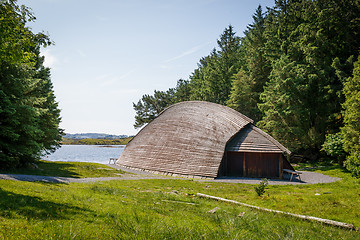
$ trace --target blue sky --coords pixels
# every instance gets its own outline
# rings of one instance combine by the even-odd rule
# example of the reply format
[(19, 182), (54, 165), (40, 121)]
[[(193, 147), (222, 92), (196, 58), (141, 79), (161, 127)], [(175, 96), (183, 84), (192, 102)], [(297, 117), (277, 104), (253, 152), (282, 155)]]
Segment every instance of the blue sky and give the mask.
[(18, 4), (24, 4), (31, 8), (37, 18), (36, 22), (30, 24), (33, 32), (46, 31), (56, 44), (42, 50), (47, 66), (51, 68), (52, 80), (56, 97), (61, 109), (62, 121), (61, 126), (67, 133), (83, 133), (92, 132), (133, 135), (138, 131), (133, 128), (135, 112), (131, 104), (138, 101), (143, 94), (152, 94), (154, 90), (165, 90), (176, 85), (178, 78), (187, 79), (196, 67), (201, 57), (207, 56), (216, 45), (216, 41), (229, 24), (233, 26), (238, 35), (242, 36), (246, 26), (252, 22), (252, 16), (259, 3), (264, 9), (274, 4), (274, 0), (147, 0), (105, 0), (101, 1), (89, 0), (21, 0)]

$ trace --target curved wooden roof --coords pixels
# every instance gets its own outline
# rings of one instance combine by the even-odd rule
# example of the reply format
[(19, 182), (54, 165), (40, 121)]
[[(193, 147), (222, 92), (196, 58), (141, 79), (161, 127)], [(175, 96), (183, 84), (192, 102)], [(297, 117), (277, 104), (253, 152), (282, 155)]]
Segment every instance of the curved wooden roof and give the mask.
[(214, 103), (199, 101), (189, 101), (175, 104), (167, 108), (155, 119), (141, 130), (128, 144), (121, 155), (116, 164), (128, 167), (175, 174), (186, 175), (209, 177), (215, 178), (217, 176), (220, 164), (225, 150), (226, 144), (232, 137), (248, 124), (253, 122), (253, 120), (230, 108)]

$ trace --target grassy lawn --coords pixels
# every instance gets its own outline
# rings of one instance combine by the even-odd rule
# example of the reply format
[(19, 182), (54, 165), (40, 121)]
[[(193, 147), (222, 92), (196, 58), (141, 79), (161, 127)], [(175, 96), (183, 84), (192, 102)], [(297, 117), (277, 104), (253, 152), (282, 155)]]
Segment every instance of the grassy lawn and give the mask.
[(102, 164), (95, 163), (75, 162), (56, 162), (40, 160), (37, 164), (38, 168), (28, 168), (8, 170), (4, 171), (0, 171), (0, 173), (24, 174), (31, 175), (51, 176), (62, 177), (84, 178), (87, 177), (108, 177), (119, 176), (119, 174), (123, 174), (124, 172), (120, 170), (115, 169)]
[[(263, 207), (336, 220), (351, 223), (358, 227), (360, 226), (360, 180), (354, 179), (337, 167), (331, 167), (328, 169), (320, 168), (312, 170), (344, 178), (336, 183), (295, 186), (268, 186), (264, 197), (258, 197), (254, 190), (254, 185), (206, 182), (186, 180), (151, 180), (113, 181), (90, 183), (59, 184), (35, 182), (19, 182), (0, 179), (0, 239), (360, 239), (360, 233), (271, 213), (266, 213), (243, 207), (201, 198), (193, 195), (198, 192), (223, 197)], [(220, 208), (214, 213), (207, 212), (216, 207)]]

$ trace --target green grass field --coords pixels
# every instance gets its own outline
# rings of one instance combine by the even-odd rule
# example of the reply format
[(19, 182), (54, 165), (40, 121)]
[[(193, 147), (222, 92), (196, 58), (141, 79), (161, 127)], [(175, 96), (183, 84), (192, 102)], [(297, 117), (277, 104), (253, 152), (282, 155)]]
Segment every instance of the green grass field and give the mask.
[[(254, 205), (345, 222), (360, 226), (360, 180), (352, 178), (350, 174), (337, 167), (313, 169), (332, 176), (342, 177), (341, 181), (335, 183), (295, 186), (290, 185), (280, 186), (269, 186), (262, 197), (257, 196), (253, 185), (193, 181), (189, 180), (127, 180), (86, 183), (59, 184), (36, 182), (19, 182), (0, 179), (0, 239), (360, 239), (360, 233), (281, 215), (253, 210), (248, 208), (196, 197), (195, 193), (199, 192), (235, 200)], [(68, 163), (73, 166), (72, 172), (80, 172), (78, 163)], [(96, 168), (91, 175), (101, 174), (102, 169)], [(216, 207), (220, 208), (214, 214), (208, 211)], [(81, 176), (89, 176), (85, 173)]]
[(33, 175), (64, 177), (82, 178), (89, 177), (113, 177), (118, 176), (124, 173), (123, 171), (112, 168), (105, 165), (96, 163), (74, 162), (58, 162), (46, 161), (42, 160), (36, 163), (37, 168), (28, 168), (5, 170), (0, 170), (0, 173), (22, 174)]

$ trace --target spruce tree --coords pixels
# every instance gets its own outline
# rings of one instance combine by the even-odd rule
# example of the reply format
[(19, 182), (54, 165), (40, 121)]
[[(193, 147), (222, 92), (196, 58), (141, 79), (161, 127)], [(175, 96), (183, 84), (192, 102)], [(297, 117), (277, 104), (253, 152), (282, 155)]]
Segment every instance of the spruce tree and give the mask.
[[(336, 132), (339, 126), (335, 122), (341, 122), (342, 84), (343, 77), (339, 78), (338, 70), (356, 51), (360, 46), (359, 38), (355, 38), (359, 32), (359, 24), (356, 23), (360, 5), (352, 1), (277, 1), (274, 9), (271, 9), (265, 22), (267, 42), (265, 52), (272, 62), (272, 68), (269, 80), (261, 96), (263, 103), (259, 105), (264, 114), (263, 120), (258, 124), (285, 144), (296, 151), (310, 150), (311, 155), (315, 156), (321, 148), (327, 133)], [(347, 70), (343, 71), (344, 76), (348, 76), (352, 73)]]
[(196, 100), (201, 100), (213, 102), (225, 105), (226, 101), (229, 99), (231, 88), (233, 75), (238, 72), (239, 68), (240, 40), (234, 31), (231, 25), (227, 28), (226, 28), (217, 41), (219, 50), (213, 49), (209, 56), (207, 56), (201, 59), (198, 67), (190, 77), (191, 99)]
[(269, 74), (271, 70), (270, 63), (264, 54), (264, 49), (266, 40), (264, 35), (265, 25), (264, 27), (265, 18), (261, 6), (258, 6), (254, 15), (253, 16), (253, 23), (249, 25), (245, 32), (245, 36), (241, 41), (241, 45), (240, 49), (241, 53), (241, 60), (240, 62), (241, 68), (238, 73), (233, 76), (232, 86), (230, 96), (226, 105), (242, 113), (256, 121), (258, 121), (263, 117), (258, 107), (260, 100), (259, 95), (263, 92), (263, 88), (268, 79)]

